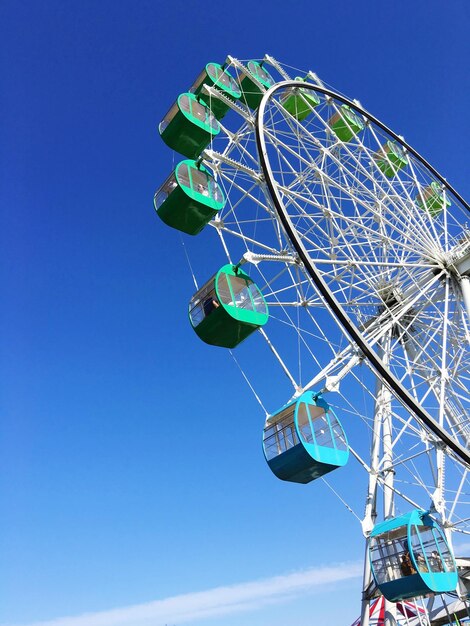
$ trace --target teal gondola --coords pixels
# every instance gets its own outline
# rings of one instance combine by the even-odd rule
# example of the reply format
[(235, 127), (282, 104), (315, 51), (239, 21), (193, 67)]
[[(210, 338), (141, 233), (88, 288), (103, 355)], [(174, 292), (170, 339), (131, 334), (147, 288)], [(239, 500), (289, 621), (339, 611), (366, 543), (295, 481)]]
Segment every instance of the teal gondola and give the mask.
[(222, 267), (205, 285), (194, 294), (189, 305), (189, 316), (191, 324), (197, 335), (207, 344), (229, 348), (235, 347), (268, 321), (268, 307), (261, 291), (245, 272), (237, 266), (227, 264)]
[[(282, 106), (295, 118), (299, 121), (303, 120), (311, 114), (313, 109), (320, 104), (320, 99), (316, 93), (312, 90), (294, 87), (290, 87), (284, 92), (280, 99)], [(296, 76), (295, 80), (301, 82), (305, 82), (305, 79)]]
[(364, 128), (365, 126), (364, 120), (352, 108), (347, 105), (342, 105), (338, 111), (332, 115), (328, 123), (330, 127), (339, 139), (344, 142), (348, 142)]
[(175, 170), (155, 194), (154, 199), (154, 206), (158, 216), (169, 226), (190, 235), (197, 235), (225, 204), (225, 197), (220, 187), (208, 171), (202, 166), (191, 160), (184, 160), (178, 164)]
[(458, 581), (457, 568), (452, 554), (440, 526), (426, 511), (416, 509), (404, 515), (377, 524), (371, 533), (369, 547), (369, 557), (374, 578), (378, 588), (385, 598), (393, 602), (434, 593), (442, 593), (455, 591)]
[(268, 465), (275, 475), (282, 480), (306, 484), (347, 463), (349, 455), (349, 449), (346, 436), (340, 422), (332, 409), (320, 394), (308, 391), (303, 393), (298, 399), (289, 403), (278, 412), (267, 418), (263, 436), (263, 449)]
[(211, 62), (207, 64), (192, 86), (190, 90), (192, 92), (207, 104), (210, 108), (213, 114), (218, 120), (222, 119), (229, 109), (229, 105), (216, 98), (211, 98), (203, 89), (204, 84), (213, 87), (233, 101), (238, 100), (241, 96), (241, 92), (238, 83), (228, 70), (216, 63)]
[(240, 86), (244, 100), (251, 109), (256, 109), (259, 105), (266, 90), (270, 88), (275, 82), (272, 77), (263, 66), (263, 64), (256, 61), (248, 61), (247, 68), (251, 76), (255, 78), (257, 82), (253, 80), (247, 75), (243, 75), (243, 77), (240, 81)]
[(190, 159), (196, 159), (220, 131), (220, 125), (210, 109), (193, 94), (189, 93), (182, 93), (159, 124), (159, 133), (163, 140), (169, 147)]

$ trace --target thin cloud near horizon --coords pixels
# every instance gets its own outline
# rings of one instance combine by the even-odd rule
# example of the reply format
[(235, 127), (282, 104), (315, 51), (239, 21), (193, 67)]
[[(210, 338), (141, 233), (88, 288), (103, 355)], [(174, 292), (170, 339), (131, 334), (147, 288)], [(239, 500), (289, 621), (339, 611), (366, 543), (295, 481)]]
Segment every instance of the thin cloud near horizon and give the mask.
[[(141, 604), (73, 616), (61, 617), (46, 621), (31, 622), (21, 626), (151, 626), (164, 626), (169, 623), (183, 624), (202, 618), (218, 617), (239, 612), (256, 611), (267, 605), (284, 602), (294, 599), (300, 592), (312, 591), (322, 585), (340, 582), (361, 576), (363, 564), (359, 561), (355, 561), (308, 569), (287, 574), (259, 580), (218, 587), (204, 591), (183, 594)], [(1, 626), (20, 626), (3, 624)]]

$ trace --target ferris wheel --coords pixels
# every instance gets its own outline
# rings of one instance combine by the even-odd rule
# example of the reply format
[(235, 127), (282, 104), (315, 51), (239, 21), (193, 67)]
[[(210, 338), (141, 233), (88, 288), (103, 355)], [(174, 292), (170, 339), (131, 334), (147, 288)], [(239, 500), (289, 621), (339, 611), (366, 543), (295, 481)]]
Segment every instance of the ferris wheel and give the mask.
[(232, 349), (253, 341), (261, 343), (284, 396), (277, 407), (258, 393), (249, 365), (241, 369), (266, 413), (263, 442), (267, 464), (278, 479), (306, 484), (352, 462), (364, 470), (365, 503), (359, 517), (367, 545), (362, 593), (362, 626), (369, 625), (369, 607), (383, 595), (389, 624), (400, 623), (395, 604), (406, 600), (421, 602), (416, 623), (453, 624), (453, 615), (467, 616), (470, 560), (458, 551), (470, 533), (470, 395), (470, 208), (457, 192), (406, 142), (369, 113), (362, 106), (329, 88), (312, 72), (294, 72), (267, 55), (262, 60), (243, 62), (229, 56), (224, 64), (208, 63), (187, 93), (180, 95), (159, 126), (161, 138), (183, 157), (154, 196), (156, 212), (167, 225), (192, 236), (209, 231), (225, 260), (210, 275), (202, 276), (189, 305), (190, 322), (197, 336), (208, 344)]

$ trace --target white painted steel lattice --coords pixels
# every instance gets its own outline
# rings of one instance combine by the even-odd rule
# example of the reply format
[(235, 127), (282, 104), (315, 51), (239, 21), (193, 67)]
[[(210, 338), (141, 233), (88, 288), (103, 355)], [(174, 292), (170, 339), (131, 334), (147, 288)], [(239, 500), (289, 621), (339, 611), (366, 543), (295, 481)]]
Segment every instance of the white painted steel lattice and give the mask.
[[(323, 390), (345, 426), (355, 461), (364, 469), (365, 511), (358, 511), (366, 537), (377, 519), (386, 518), (415, 507), (430, 510), (443, 527), (459, 558), (459, 546), (468, 543), (470, 511), (469, 467), (470, 419), (470, 214), (468, 205), (429, 164), (401, 139), (358, 105), (325, 87), (314, 73), (301, 74), (306, 82), (292, 82), (296, 74), (268, 56), (262, 65), (274, 78), (274, 85), (265, 94), (258, 111), (252, 111), (242, 100), (234, 103), (211, 87), (203, 87), (208, 96), (229, 105), (233, 111), (220, 121), (222, 132), (201, 155), (201, 162), (215, 175), (229, 201), (209, 226), (229, 263), (240, 263), (264, 292), (271, 318), (258, 339), (275, 358), (280, 390), (285, 379), (284, 402), (308, 389)], [(247, 376), (268, 412), (279, 409), (262, 389), (263, 384), (248, 345), (236, 352)], [(247, 73), (246, 65), (228, 56), (226, 67), (241, 80)], [(367, 606), (375, 591), (366, 562), (364, 588)], [(426, 607), (430, 617), (442, 604)], [(363, 624), (367, 623), (368, 610), (363, 609)]]

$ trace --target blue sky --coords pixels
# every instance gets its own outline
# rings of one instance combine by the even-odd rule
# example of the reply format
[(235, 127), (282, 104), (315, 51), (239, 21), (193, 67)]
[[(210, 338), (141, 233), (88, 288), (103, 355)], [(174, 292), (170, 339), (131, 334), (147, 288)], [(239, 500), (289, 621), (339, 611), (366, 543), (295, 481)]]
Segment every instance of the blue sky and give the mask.
[[(0, 625), (46, 623), (55, 626), (209, 624), (258, 626), (282, 624), (348, 626), (358, 614), (363, 543), (359, 524), (323, 483), (302, 487), (276, 481), (267, 468), (261, 450), (262, 413), (229, 355), (198, 342), (187, 321), (187, 303), (194, 289), (179, 236), (160, 224), (153, 213), (152, 195), (172, 168), (172, 154), (159, 138), (155, 127), (178, 94), (186, 90), (207, 61), (223, 61), (227, 54), (244, 59), (270, 54), (285, 63), (314, 71), (328, 83), (359, 101), (422, 153), (467, 199), (470, 195), (468, 160), (470, 74), (468, 29), (470, 9), (467, 2), (307, 2), (258, 4), (244, 0), (232, 4), (87, 1), (3, 1), (0, 6), (0, 166), (2, 326), (0, 365), (1, 382), (0, 583)], [(330, 481), (351, 493), (360, 508), (366, 487), (347, 469)]]

